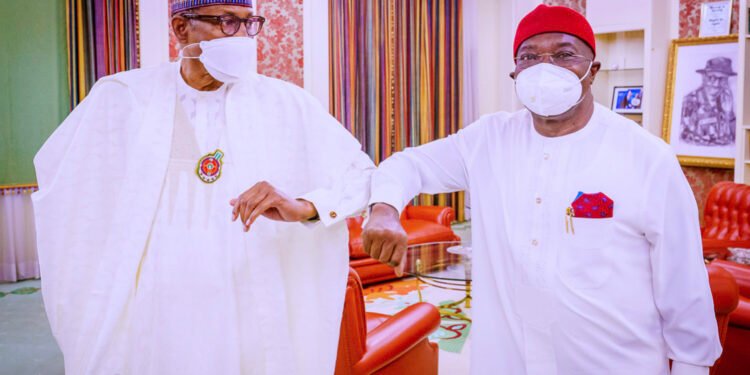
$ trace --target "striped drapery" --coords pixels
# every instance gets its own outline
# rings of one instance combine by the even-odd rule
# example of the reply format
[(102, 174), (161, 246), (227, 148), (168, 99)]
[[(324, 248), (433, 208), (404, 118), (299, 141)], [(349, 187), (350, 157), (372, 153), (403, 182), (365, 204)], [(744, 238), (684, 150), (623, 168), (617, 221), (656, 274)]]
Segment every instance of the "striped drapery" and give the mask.
[[(377, 164), (395, 152), (453, 134), (462, 127), (462, 0), (329, 0), (329, 28), (331, 67), (330, 94), (331, 112), (363, 145), (367, 152)], [(421, 204), (451, 205), (456, 209), (459, 221), (463, 220), (463, 193), (420, 197)]]
[(138, 34), (138, 0), (66, 0), (68, 59), (68, 70), (70, 93), (70, 105), (73, 109), (86, 95), (97, 79), (107, 75), (139, 67)]

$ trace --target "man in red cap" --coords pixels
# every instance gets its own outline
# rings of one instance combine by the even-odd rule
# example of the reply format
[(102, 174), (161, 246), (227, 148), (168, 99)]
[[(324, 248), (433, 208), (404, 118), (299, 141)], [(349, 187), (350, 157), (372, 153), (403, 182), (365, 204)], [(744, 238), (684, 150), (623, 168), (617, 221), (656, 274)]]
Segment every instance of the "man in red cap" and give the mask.
[(406, 238), (399, 220), (399, 212), (417, 194), (470, 190), (472, 213), (472, 289), (474, 296), (472, 339), (472, 374), (670, 374), (706, 374), (721, 352), (711, 295), (703, 261), (696, 202), (673, 152), (666, 144), (631, 121), (595, 103), (590, 88), (599, 68), (593, 31), (584, 17), (569, 8), (540, 5), (519, 22), (514, 45), (515, 71), (511, 73), (519, 99), (526, 109), (513, 113), (500, 112), (482, 117), (477, 123), (449, 137), (394, 155), (379, 166), (372, 179), (371, 214), (363, 233), (364, 248), (374, 258), (398, 267), (406, 252)]
[(297, 86), (256, 74), (256, 40), (265, 19), (254, 13), (251, 0), (170, 0), (172, 29), (181, 46), (180, 61), (152, 68), (139, 69), (103, 78), (42, 147), (35, 159), (40, 191), (33, 196), (45, 307), (52, 331), (62, 351), (67, 374), (330, 374), (334, 372), (348, 267), (346, 216), (361, 212), (367, 202), (373, 164), (357, 142), (312, 96)]

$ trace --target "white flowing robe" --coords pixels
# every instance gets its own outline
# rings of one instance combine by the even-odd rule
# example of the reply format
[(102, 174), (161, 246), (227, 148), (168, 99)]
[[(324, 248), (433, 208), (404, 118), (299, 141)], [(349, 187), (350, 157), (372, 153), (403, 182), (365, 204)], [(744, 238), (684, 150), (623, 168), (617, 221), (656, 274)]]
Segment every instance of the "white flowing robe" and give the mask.
[[(66, 374), (138, 373), (127, 356), (144, 354), (153, 343), (138, 343), (130, 333), (137, 295), (139, 265), (148, 268), (147, 244), (167, 175), (175, 117), (177, 66), (173, 64), (137, 70), (103, 78), (47, 141), (35, 158), (40, 191), (33, 195), (45, 307), (53, 333), (64, 355)], [(195, 295), (193, 301), (181, 298), (174, 302), (188, 308), (217, 300), (235, 308), (237, 322), (248, 322), (256, 337), (255, 353), (243, 353), (235, 332), (203, 338), (200, 331), (185, 327), (184, 340), (211, 340), (219, 352), (223, 348), (259, 361), (264, 374), (333, 374), (348, 266), (347, 228), (343, 218), (357, 213), (367, 201), (372, 164), (356, 140), (309, 95), (294, 85), (259, 75), (247, 81), (226, 87), (226, 153), (232, 161), (230, 190), (235, 197), (259, 181), (267, 181), (290, 196), (302, 197), (314, 203), (320, 214), (320, 224), (280, 223), (260, 218), (243, 238), (245, 257), (227, 257), (238, 249), (206, 248), (206, 253), (216, 253), (216, 259), (229, 262), (225, 280), (215, 285), (233, 286), (234, 290), (216, 290), (231, 300)], [(238, 363), (215, 367), (237, 373), (253, 373), (242, 358), (230, 358)], [(193, 353), (209, 363), (227, 358), (212, 358), (210, 353)], [(226, 199), (215, 204), (223, 205), (228, 219), (232, 211)], [(192, 276), (198, 286), (204, 276), (198, 268)], [(196, 324), (205, 327), (207, 317), (195, 315)], [(187, 358), (175, 357), (175, 372), (183, 361), (189, 363)], [(196, 238), (206, 233), (196, 229)]]
[[(473, 280), (472, 374), (668, 374), (668, 357), (675, 361), (674, 371), (689, 374), (706, 373), (721, 351), (711, 295), (702, 256), (697, 209), (693, 194), (670, 147), (634, 123), (597, 104), (591, 121), (578, 132), (555, 138), (544, 137), (535, 131), (529, 111), (491, 114), (450, 137), (399, 153), (384, 161), (373, 175), (371, 203), (384, 202), (400, 209), (416, 194), (468, 190), (471, 198), (472, 216)], [(607, 219), (573, 218), (574, 234), (566, 230), (566, 210), (580, 192), (592, 194), (602, 192), (614, 201), (614, 217)]]

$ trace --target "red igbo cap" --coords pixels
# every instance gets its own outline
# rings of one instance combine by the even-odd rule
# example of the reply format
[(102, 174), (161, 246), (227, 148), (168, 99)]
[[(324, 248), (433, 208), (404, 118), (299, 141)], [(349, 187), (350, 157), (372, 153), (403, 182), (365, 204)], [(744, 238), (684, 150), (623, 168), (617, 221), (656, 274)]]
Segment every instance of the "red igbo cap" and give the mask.
[(520, 22), (518, 26), (514, 41), (514, 56), (516, 56), (519, 48), (524, 41), (534, 36), (545, 33), (558, 32), (572, 35), (580, 39), (588, 45), (596, 56), (595, 36), (591, 26), (584, 16), (572, 9), (562, 6), (549, 6), (542, 4), (526, 15)]

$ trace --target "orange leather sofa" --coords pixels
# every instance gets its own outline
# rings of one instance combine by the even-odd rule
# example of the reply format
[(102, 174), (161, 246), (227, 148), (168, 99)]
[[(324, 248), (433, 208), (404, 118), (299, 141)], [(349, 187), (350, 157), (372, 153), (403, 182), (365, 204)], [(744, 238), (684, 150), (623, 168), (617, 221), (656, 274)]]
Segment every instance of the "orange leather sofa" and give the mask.
[[(723, 347), (723, 353), (712, 370), (712, 375), (743, 375), (750, 374), (750, 266), (722, 260), (714, 260), (708, 268), (720, 268), (731, 274), (736, 281), (739, 292), (737, 307), (729, 316), (729, 320)], [(715, 298), (715, 304), (720, 305)]]
[(742, 184), (737, 184), (730, 181), (724, 181), (716, 184), (712, 187), (707, 197), (704, 212), (704, 225), (702, 232), (704, 255), (710, 259), (725, 259), (729, 253), (727, 247), (733, 247), (750, 248), (750, 186)]
[[(461, 238), (453, 232), (450, 225), (456, 215), (451, 207), (431, 206), (407, 206), (401, 216), (401, 222), (407, 234), (409, 245), (442, 241), (457, 241)], [(349, 243), (350, 265), (359, 275), (364, 285), (368, 285), (373, 283), (397, 278), (393, 268), (374, 259), (364, 252), (361, 236), (363, 217), (347, 218), (349, 233)]]
[(356, 272), (350, 268), (346, 292), (335, 373), (337, 375), (362, 375), (366, 374), (391, 375), (411, 374), (434, 375), (438, 373), (438, 346), (428, 341), (427, 336), (438, 328), (441, 319), (438, 310), (428, 303), (418, 303), (410, 306), (393, 316), (365, 312), (362, 284)]

